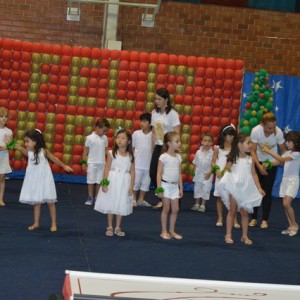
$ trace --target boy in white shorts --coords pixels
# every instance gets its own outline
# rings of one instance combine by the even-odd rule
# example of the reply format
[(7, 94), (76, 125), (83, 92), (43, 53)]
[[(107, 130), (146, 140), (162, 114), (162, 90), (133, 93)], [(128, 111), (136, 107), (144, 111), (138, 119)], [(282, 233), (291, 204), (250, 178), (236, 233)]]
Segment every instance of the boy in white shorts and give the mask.
[(83, 170), (87, 172), (88, 197), (85, 203), (87, 205), (93, 205), (95, 197), (97, 196), (100, 187), (100, 183), (103, 178), (103, 174), (104, 170), (107, 151), (108, 144), (108, 140), (106, 134), (110, 124), (106, 119), (98, 119), (95, 124), (95, 131), (86, 138), (83, 154), (83, 158), (81, 162)]
[[(213, 155), (212, 145), (213, 143), (213, 137), (211, 133), (203, 133), (201, 137), (201, 145), (200, 149), (196, 153), (193, 162), (196, 168), (195, 171), (195, 175), (193, 180), (195, 184), (194, 185), (194, 192), (195, 204), (191, 209), (195, 211), (205, 212), (205, 205), (207, 200), (209, 200), (212, 186), (212, 181), (213, 177), (211, 169), (211, 163)], [(200, 198), (202, 201), (200, 206)]]
[[(132, 146), (134, 151), (135, 163), (135, 179), (133, 195), (133, 206), (144, 206), (149, 207), (151, 206), (148, 202), (144, 200), (145, 194), (149, 191), (150, 181), (151, 181), (149, 173), (151, 157), (152, 155), (152, 143), (151, 120), (151, 113), (145, 113), (140, 116), (140, 125), (141, 129), (134, 132), (132, 136)], [(137, 201), (137, 194), (139, 190), (139, 196)]]

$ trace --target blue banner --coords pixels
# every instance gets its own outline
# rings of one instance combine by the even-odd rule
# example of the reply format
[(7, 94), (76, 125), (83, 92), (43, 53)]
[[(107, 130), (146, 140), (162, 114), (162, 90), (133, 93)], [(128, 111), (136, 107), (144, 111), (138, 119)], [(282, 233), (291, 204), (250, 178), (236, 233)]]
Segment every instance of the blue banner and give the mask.
[[(294, 130), (299, 132), (300, 130), (300, 77), (293, 77), (281, 75), (270, 75), (270, 85), (272, 89), (273, 93), (273, 111), (276, 116), (277, 120), (277, 126), (281, 128), (284, 133)], [(241, 109), (241, 116), (243, 115), (244, 107), (247, 102), (247, 98), (250, 93), (252, 89), (251, 85), (256, 75), (252, 73), (245, 73), (244, 77), (243, 90), (242, 102)], [(278, 172), (273, 190), (273, 196), (278, 197), (279, 195), (279, 188), (282, 176), (282, 172), (283, 168), (280, 166)], [(298, 192), (297, 198), (300, 198), (300, 192)]]

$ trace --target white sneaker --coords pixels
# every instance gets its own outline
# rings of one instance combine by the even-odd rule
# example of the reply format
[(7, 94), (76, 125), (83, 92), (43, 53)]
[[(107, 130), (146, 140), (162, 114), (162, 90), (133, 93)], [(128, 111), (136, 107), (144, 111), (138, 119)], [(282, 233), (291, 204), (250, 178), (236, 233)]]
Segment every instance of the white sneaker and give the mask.
[(203, 205), (201, 205), (198, 209), (199, 212), (205, 212), (205, 206)]
[(139, 206), (148, 207), (152, 207), (151, 206), (148, 202), (144, 200), (140, 201), (138, 199), (137, 204)]
[(198, 211), (200, 206), (199, 204), (197, 204), (193, 205), (193, 207), (191, 209), (191, 210), (196, 211)]
[(137, 201), (135, 200), (133, 200), (132, 205), (133, 207), (137, 207)]
[(289, 235), (290, 231), (290, 229), (288, 228), (286, 229), (281, 231), (281, 234), (285, 235)]
[(89, 206), (93, 205), (94, 201), (95, 200), (91, 197), (88, 197), (85, 203), (85, 205), (89, 205)]

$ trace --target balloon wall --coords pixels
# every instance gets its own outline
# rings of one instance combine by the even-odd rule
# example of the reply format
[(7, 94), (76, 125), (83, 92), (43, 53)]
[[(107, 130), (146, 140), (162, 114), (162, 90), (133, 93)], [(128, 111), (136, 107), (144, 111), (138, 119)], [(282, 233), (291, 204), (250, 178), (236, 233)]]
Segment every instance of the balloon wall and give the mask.
[(252, 128), (259, 124), (262, 118), (263, 114), (270, 112), (273, 108), (273, 92), (269, 83), (270, 77), (266, 70), (262, 69), (260, 72), (256, 72), (254, 80), (252, 84), (252, 89), (247, 99), (240, 124), (241, 132), (245, 134), (250, 135)]
[[(113, 141), (114, 128), (122, 127), (132, 131), (139, 129), (139, 116), (144, 112), (151, 112), (154, 107), (155, 90), (162, 87), (169, 89), (175, 109), (179, 112), (182, 125), (182, 165), (184, 181), (191, 182), (193, 170), (192, 159), (199, 147), (201, 133), (209, 131), (213, 134), (215, 142), (222, 126), (232, 123), (238, 125), (240, 101), (243, 77), (243, 61), (231, 59), (197, 57), (180, 55), (173, 55), (132, 51), (123, 51), (53, 44), (32, 43), (8, 39), (0, 39), (0, 105), (9, 109), (10, 119), (7, 126), (12, 129), (18, 143), (22, 143), (26, 130), (37, 128), (43, 132), (49, 150), (66, 163), (73, 166), (75, 174), (81, 174), (80, 161), (82, 154), (85, 137), (93, 131), (95, 118), (108, 118), (112, 128), (108, 133), (109, 144), (111, 148)], [(20, 152), (11, 150), (10, 155), (11, 165), (16, 171), (26, 168), (26, 161)], [(52, 168), (54, 173), (64, 172), (54, 164)]]

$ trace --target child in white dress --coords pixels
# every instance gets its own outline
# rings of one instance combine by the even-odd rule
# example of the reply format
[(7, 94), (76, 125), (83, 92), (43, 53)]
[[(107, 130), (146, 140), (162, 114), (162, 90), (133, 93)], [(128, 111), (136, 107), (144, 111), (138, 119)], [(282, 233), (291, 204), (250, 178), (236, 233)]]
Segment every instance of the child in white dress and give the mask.
[(5, 174), (11, 173), (12, 172), (11, 168), (9, 164), (9, 156), (8, 149), (6, 144), (9, 144), (12, 138), (12, 132), (8, 127), (7, 129), (6, 124), (8, 120), (8, 111), (5, 107), (0, 107), (0, 206), (5, 206), (5, 203), (3, 199), (4, 195), (5, 187)]
[(262, 151), (271, 155), (277, 160), (272, 163), (268, 162), (263, 163), (263, 166), (267, 169), (280, 164), (284, 164), (283, 177), (281, 182), (279, 194), (283, 199), (283, 205), (284, 209), (287, 219), (289, 225), (287, 229), (283, 230), (281, 233), (285, 235), (294, 236), (298, 234), (299, 226), (296, 221), (294, 210), (292, 206), (292, 202), (296, 197), (298, 193), (299, 189), (299, 181), (300, 159), (300, 133), (295, 131), (291, 131), (286, 136), (286, 146), (288, 150), (283, 152), (282, 156), (273, 151), (266, 146), (262, 146)]
[[(94, 209), (107, 215), (108, 226), (106, 230), (106, 236), (113, 236), (114, 234), (121, 237), (125, 236), (125, 232), (121, 230), (122, 217), (131, 214), (133, 209), (132, 206), (132, 197), (135, 173), (134, 158), (132, 150), (132, 139), (131, 134), (127, 131), (122, 129), (117, 132), (112, 150), (109, 150), (103, 177), (104, 178), (101, 183), (102, 187), (102, 192), (100, 188), (97, 198)], [(116, 226), (113, 231), (113, 220), (114, 214), (116, 217)]]
[(232, 233), (233, 222), (237, 211), (240, 211), (241, 215), (242, 233), (241, 241), (247, 245), (251, 245), (252, 241), (248, 237), (248, 213), (253, 213), (253, 207), (260, 206), (264, 192), (261, 188), (259, 182), (252, 159), (248, 154), (250, 150), (250, 137), (240, 133), (233, 141), (231, 150), (228, 156), (227, 162), (223, 172), (223, 176), (217, 186), (217, 189), (225, 206), (227, 207), (228, 211), (226, 222), (226, 229), (225, 242), (228, 244), (233, 244)]
[[(217, 219), (216, 226), (223, 226), (223, 203), (219, 193), (217, 189), (217, 186), (222, 176), (222, 171), (226, 164), (227, 160), (227, 156), (231, 149), (231, 145), (233, 140), (236, 135), (236, 131), (234, 125), (231, 124), (223, 127), (219, 135), (218, 140), (218, 145), (214, 147), (214, 151), (212, 161), (212, 169), (214, 174), (216, 175), (215, 180), (215, 187), (213, 195), (217, 198)], [(241, 228), (236, 218), (235, 217), (234, 226), (236, 228)]]
[[(213, 177), (211, 169), (211, 165), (213, 153), (213, 151), (211, 147), (213, 143), (213, 137), (211, 133), (204, 133), (201, 137), (201, 145), (200, 149), (196, 153), (193, 162), (196, 168), (195, 171), (195, 175), (193, 179), (194, 183), (194, 192), (195, 204), (191, 209), (195, 211), (205, 212), (206, 201), (209, 200), (212, 186), (212, 181)], [(201, 200), (201, 206), (200, 203), (200, 198)]]
[[(159, 158), (157, 174), (157, 181), (158, 187), (155, 192), (159, 198), (162, 198), (163, 207), (161, 215), (161, 219), (162, 231), (160, 236), (164, 239), (169, 239), (173, 238), (182, 240), (183, 236), (175, 232), (175, 226), (179, 209), (179, 200), (183, 195), (183, 186), (181, 172), (181, 156), (177, 152), (181, 146), (180, 137), (178, 133), (174, 131), (172, 131), (165, 134), (164, 137), (163, 154)], [(167, 228), (168, 217), (170, 213), (169, 228), (169, 232)]]
[(34, 221), (33, 225), (29, 226), (27, 230), (31, 231), (39, 229), (40, 214), (42, 202), (48, 204), (51, 220), (50, 232), (57, 232), (56, 213), (55, 201), (57, 203), (57, 198), (54, 180), (48, 161), (48, 159), (60, 166), (67, 172), (73, 172), (72, 168), (66, 165), (56, 157), (49, 152), (46, 148), (45, 142), (42, 133), (37, 129), (34, 130), (26, 132), (24, 138), (24, 142), (26, 149), (16, 144), (14, 148), (20, 151), (25, 155), (28, 156), (28, 167), (27, 165), (25, 176), (22, 187), (19, 200), (22, 203), (29, 204), (34, 206)]

